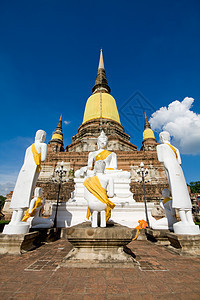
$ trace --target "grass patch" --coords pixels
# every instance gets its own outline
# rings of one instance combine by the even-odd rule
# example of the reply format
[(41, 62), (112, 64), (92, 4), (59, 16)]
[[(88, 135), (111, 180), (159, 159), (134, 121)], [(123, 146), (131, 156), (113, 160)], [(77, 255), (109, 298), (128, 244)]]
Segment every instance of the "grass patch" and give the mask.
[(0, 224), (7, 224), (11, 221), (8, 220), (0, 220)]
[(9, 220), (0, 220), (0, 232), (2, 232), (4, 228), (4, 226), (10, 222)]

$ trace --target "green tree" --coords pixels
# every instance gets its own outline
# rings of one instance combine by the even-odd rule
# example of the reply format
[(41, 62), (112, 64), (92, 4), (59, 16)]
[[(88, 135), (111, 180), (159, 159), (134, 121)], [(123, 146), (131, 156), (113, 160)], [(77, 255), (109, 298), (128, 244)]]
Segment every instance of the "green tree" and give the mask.
[(195, 181), (197, 182), (190, 182), (189, 187), (190, 185), (191, 193), (200, 193), (200, 181)]
[(1, 195), (0, 196), (0, 211), (3, 207), (6, 199), (7, 198)]

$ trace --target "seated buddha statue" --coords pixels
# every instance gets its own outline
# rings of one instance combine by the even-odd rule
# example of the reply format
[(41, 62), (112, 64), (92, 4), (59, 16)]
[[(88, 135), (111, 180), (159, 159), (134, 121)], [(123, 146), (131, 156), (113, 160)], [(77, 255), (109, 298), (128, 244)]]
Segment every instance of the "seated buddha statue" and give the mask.
[(92, 176), (94, 172), (94, 165), (96, 161), (101, 160), (105, 162), (106, 166), (106, 170), (117, 170), (117, 157), (115, 153), (110, 151), (106, 150), (108, 142), (108, 139), (103, 130), (102, 130), (100, 135), (97, 140), (97, 142), (98, 150), (96, 151), (90, 152), (88, 158), (88, 165), (84, 167), (83, 167), (75, 172), (75, 177), (77, 178), (89, 176)]
[(86, 177), (90, 177), (94, 176), (94, 166), (97, 161), (103, 161), (105, 164), (105, 174), (112, 178), (114, 182), (114, 196), (113, 201), (116, 203), (127, 203), (134, 202), (133, 195), (130, 191), (130, 172), (117, 169), (117, 157), (116, 153), (107, 150), (108, 140), (107, 136), (105, 134), (102, 130), (101, 133), (97, 140), (98, 150), (89, 153), (88, 158), (88, 165), (83, 167), (75, 172), (75, 180), (74, 178), (75, 185), (75, 189), (69, 202), (80, 203), (85, 203), (84, 196), (83, 198), (84, 192), (84, 187), (83, 183)]

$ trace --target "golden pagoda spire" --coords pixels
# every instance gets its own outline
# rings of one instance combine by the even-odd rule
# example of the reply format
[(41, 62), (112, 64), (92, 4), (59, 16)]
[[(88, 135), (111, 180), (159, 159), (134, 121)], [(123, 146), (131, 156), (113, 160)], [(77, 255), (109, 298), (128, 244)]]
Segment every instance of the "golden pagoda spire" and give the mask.
[(145, 129), (150, 128), (151, 130), (151, 127), (147, 118), (146, 112), (144, 112), (145, 121), (144, 128)]
[(104, 66), (103, 55), (103, 51), (101, 48), (100, 52), (100, 56), (98, 70), (100, 69), (104, 69), (105, 70)]
[(97, 92), (102, 92), (109, 93), (110, 95), (111, 90), (107, 82), (107, 80), (104, 65), (103, 56), (103, 52), (101, 48), (100, 52), (100, 56), (98, 70), (96, 79), (94, 87), (92, 89), (93, 94)]
[(111, 120), (116, 122), (120, 124), (120, 120), (115, 99), (110, 95), (110, 88), (108, 85), (104, 68), (103, 53), (101, 48), (97, 75), (96, 79), (95, 84), (92, 90), (93, 94), (88, 98), (85, 108), (84, 116), (82, 125), (83, 124), (91, 120), (100, 120), (100, 129), (101, 129), (103, 121), (103, 119)]
[(151, 127), (147, 118), (146, 112), (144, 112), (145, 122), (144, 127), (143, 138), (143, 142), (148, 139), (152, 139), (156, 140), (152, 129), (151, 128)]

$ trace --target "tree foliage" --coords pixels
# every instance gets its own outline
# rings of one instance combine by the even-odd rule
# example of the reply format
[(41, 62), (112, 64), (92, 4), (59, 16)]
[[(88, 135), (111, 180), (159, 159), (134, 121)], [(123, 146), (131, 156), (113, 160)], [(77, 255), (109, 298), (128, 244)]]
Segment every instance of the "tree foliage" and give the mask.
[(191, 193), (200, 193), (200, 181), (195, 181), (197, 182), (190, 182), (189, 187), (190, 185)]
[(6, 199), (7, 198), (1, 195), (0, 196), (0, 211), (3, 207)]

